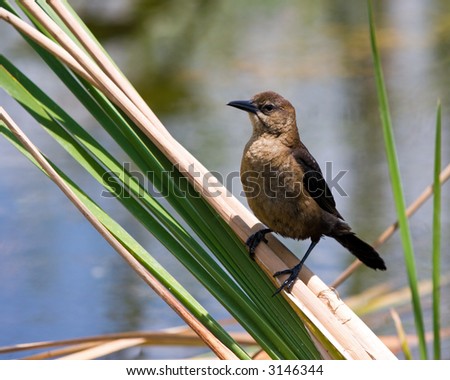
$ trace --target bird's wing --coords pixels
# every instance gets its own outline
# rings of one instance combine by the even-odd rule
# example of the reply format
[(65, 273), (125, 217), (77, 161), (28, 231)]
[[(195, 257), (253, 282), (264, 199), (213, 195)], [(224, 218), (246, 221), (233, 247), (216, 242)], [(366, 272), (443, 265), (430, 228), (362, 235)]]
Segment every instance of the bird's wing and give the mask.
[(327, 184), (324, 178), (320, 167), (314, 158), (305, 146), (302, 144), (294, 149), (293, 149), (292, 153), (296, 161), (302, 168), (304, 173), (303, 180), (303, 186), (322, 209), (342, 219), (344, 219), (336, 209), (336, 204), (330, 189)]

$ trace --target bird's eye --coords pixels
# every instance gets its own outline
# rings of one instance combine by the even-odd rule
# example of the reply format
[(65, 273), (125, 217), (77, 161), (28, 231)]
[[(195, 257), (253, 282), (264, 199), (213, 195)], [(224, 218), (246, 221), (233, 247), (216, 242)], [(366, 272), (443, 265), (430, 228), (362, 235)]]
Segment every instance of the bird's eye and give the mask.
[(272, 104), (266, 104), (262, 107), (262, 111), (265, 112), (272, 112), (275, 108), (276, 107)]

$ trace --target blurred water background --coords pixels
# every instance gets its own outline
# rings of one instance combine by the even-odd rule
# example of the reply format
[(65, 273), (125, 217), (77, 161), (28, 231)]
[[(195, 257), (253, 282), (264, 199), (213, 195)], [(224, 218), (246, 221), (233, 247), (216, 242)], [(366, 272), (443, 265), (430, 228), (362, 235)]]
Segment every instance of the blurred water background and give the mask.
[[(360, 236), (371, 242), (395, 219), (395, 215), (386, 163), (373, 74), (368, 29), (366, 2), (326, 0), (246, 1), (168, 0), (88, 1), (77, 0), (70, 2), (172, 134), (211, 171), (220, 173), (233, 193), (245, 203), (237, 175), (242, 149), (250, 134), (250, 124), (245, 114), (224, 105), (230, 100), (250, 98), (254, 93), (270, 89), (279, 92), (296, 106), (302, 138), (323, 168), (329, 161), (328, 179), (346, 171), (339, 183), (346, 196), (334, 192), (338, 208)], [(61, 339), (121, 331), (162, 329), (182, 324), (181, 320), (135, 275), (49, 180), (4, 140), (0, 138), (0, 346), (33, 341)], [(374, 1), (378, 35), (388, 89), (406, 200), (411, 203), (432, 180), (436, 104), (439, 97), (443, 105), (443, 168), (450, 160), (448, 124), (450, 105), (450, 2), (443, 0)], [(151, 235), (138, 225), (114, 199), (101, 197), (101, 187), (67, 156), (6, 93), (0, 90), (0, 103), (29, 134), (40, 148), (72, 175), (75, 180), (129, 231), (199, 299), (216, 319), (228, 318), (228, 314)], [(0, 23), (1, 52), (33, 79), (114, 153), (121, 155), (113, 143), (12, 28)], [(386, 284), (395, 290), (407, 285), (400, 239), (396, 235), (380, 249), (389, 269), (380, 274), (363, 267), (338, 290), (342, 298), (359, 293), (378, 284)], [(333, 240), (324, 239), (308, 260), (308, 266), (326, 282), (331, 283), (353, 258)], [(431, 272), (431, 208), (429, 202), (410, 220), (420, 280), (429, 280)], [(153, 347), (130, 350), (110, 357), (115, 358), (182, 358), (208, 350)], [(444, 275), (449, 273), (450, 190), (447, 184), (443, 189), (442, 268)], [(395, 334), (388, 312), (364, 318), (377, 334)], [(442, 291), (442, 327), (450, 327), (450, 293), (446, 284)], [(414, 333), (414, 323), (408, 307), (399, 308), (407, 333)], [(291, 249), (301, 255), (309, 243), (284, 240)], [(450, 358), (449, 339), (444, 341), (444, 357)], [(424, 308), (430, 310), (430, 297), (424, 297)], [(426, 314), (427, 330), (431, 329), (429, 310)]]

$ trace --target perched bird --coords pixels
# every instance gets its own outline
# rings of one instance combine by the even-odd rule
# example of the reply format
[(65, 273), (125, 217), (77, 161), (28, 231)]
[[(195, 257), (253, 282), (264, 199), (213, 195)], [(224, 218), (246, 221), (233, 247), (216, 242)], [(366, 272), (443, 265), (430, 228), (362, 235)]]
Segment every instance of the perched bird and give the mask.
[(311, 243), (300, 262), (292, 268), (276, 272), (274, 277), (286, 274), (289, 275), (275, 294), (286, 288), (290, 291), (305, 261), (322, 236), (332, 237), (370, 268), (386, 270), (385, 262), (374, 249), (355, 235), (336, 208), (335, 201), (317, 162), (302, 142), (297, 128), (295, 110), (291, 103), (275, 92), (268, 91), (256, 94), (251, 100), (230, 101), (228, 105), (248, 112), (253, 129), (253, 133), (244, 150), (240, 170), (240, 175), (244, 191), (250, 207), (258, 219), (268, 227), (257, 232), (250, 236), (246, 243), (252, 258), (259, 243), (265, 240), (266, 233), (274, 232), (286, 237), (303, 240), (310, 239)]

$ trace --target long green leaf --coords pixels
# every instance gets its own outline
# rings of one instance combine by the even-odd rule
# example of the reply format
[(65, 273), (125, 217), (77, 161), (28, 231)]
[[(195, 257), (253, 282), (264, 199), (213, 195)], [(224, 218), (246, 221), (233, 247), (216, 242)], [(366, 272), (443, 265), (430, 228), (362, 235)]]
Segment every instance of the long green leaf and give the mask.
[(402, 186), (395, 144), (393, 129), (391, 120), (387, 93), (384, 80), (379, 52), (376, 37), (374, 18), (373, 15), (372, 2), (368, 0), (368, 4), (371, 44), (375, 73), (377, 91), (379, 103), (386, 153), (394, 201), (397, 214), (400, 232), (408, 278), (412, 299), (416, 328), (419, 341), (420, 357), (426, 360), (427, 356), (427, 350), (425, 338), (425, 332), (422, 309), (417, 285), (418, 283), (414, 254), (408, 219), (406, 216), (406, 209)]
[(441, 268), (441, 185), (440, 181), (441, 163), (441, 103), (438, 101), (436, 123), (435, 152), (434, 163), (433, 204), (433, 232), (432, 255), (432, 275), (433, 289), (432, 293), (433, 305), (433, 337), (434, 359), (437, 360), (441, 359), (441, 340), (440, 336), (441, 332), (440, 315), (440, 294), (441, 280), (440, 276)]

